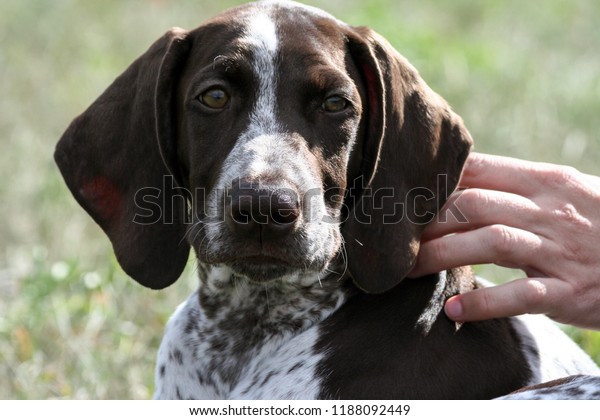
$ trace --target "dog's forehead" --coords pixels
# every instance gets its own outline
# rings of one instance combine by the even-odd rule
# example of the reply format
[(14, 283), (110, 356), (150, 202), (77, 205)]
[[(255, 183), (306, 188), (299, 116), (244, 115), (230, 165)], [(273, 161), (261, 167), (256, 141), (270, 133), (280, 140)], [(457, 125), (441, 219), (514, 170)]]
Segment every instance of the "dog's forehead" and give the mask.
[(341, 28), (347, 25), (321, 9), (291, 1), (281, 0), (265, 0), (247, 4), (227, 11), (219, 17), (226, 20), (229, 28), (235, 27), (240, 36), (235, 42), (241, 51), (277, 53), (282, 54), (288, 49), (296, 50), (301, 49), (325, 52), (328, 49), (335, 50), (335, 38), (341, 39)]
[(321, 9), (292, 1), (284, 0), (263, 0), (236, 7), (225, 12), (230, 17), (237, 18), (243, 21), (259, 16), (264, 15), (269, 16), (279, 24), (286, 24), (286, 22), (292, 24), (301, 25), (302, 21), (317, 20), (328, 20), (332, 23), (346, 25), (330, 14)]

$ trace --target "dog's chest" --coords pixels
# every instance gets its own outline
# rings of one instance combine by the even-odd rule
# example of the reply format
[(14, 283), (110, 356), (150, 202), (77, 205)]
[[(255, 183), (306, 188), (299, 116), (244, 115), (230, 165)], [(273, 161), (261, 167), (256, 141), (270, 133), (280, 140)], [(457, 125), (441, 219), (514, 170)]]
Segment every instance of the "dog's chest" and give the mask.
[[(277, 305), (277, 297), (270, 308), (267, 299), (242, 302), (232, 301), (225, 308), (205, 307), (199, 303), (198, 293), (193, 294), (185, 303), (180, 306), (169, 322), (158, 354), (155, 398), (164, 399), (314, 399), (318, 397), (321, 387), (318, 367), (325, 354), (315, 350), (315, 343), (319, 340), (319, 323), (341, 305), (344, 299), (343, 292), (337, 292), (328, 298), (317, 303), (312, 299), (294, 299), (283, 309)], [(252, 303), (258, 306), (251, 310)]]

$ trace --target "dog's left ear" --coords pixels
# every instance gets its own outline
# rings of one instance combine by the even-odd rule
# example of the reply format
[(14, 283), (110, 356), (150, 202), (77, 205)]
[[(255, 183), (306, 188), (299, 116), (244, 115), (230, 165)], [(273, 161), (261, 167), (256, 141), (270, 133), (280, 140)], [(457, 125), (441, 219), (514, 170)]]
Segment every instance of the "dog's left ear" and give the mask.
[(351, 189), (349, 217), (342, 227), (351, 275), (359, 288), (370, 293), (379, 293), (391, 289), (404, 278), (415, 264), (422, 232), (427, 223), (431, 222), (450, 194), (457, 186), (463, 166), (472, 145), (472, 140), (460, 117), (454, 113), (443, 99), (429, 88), (416, 71), (385, 39), (367, 28), (352, 28), (347, 35), (349, 52), (355, 65), (361, 74), (365, 93), (365, 111), (362, 122), (364, 137), (355, 147), (355, 153), (361, 154), (360, 185)]

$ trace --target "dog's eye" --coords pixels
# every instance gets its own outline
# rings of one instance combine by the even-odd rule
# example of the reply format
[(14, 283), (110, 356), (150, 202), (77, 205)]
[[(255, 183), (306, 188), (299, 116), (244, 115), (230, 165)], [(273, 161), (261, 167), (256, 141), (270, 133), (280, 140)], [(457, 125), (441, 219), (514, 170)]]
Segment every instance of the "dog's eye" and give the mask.
[(212, 88), (202, 93), (199, 97), (200, 102), (210, 108), (217, 109), (221, 109), (225, 107), (229, 100), (229, 96), (224, 90), (217, 88)]
[(337, 95), (334, 95), (329, 97), (324, 101), (322, 105), (322, 109), (327, 112), (332, 113), (340, 112), (346, 109), (348, 105), (348, 101), (342, 97)]

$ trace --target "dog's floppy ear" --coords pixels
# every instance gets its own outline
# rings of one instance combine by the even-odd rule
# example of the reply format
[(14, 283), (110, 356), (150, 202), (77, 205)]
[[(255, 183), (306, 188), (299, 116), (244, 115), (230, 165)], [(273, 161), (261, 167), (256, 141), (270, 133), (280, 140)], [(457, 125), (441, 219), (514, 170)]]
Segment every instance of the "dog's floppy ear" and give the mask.
[(175, 158), (173, 86), (190, 48), (184, 31), (176, 28), (169, 31), (157, 41), (105, 90), (95, 102), (71, 123), (56, 147), (55, 159), (67, 185), (79, 203), (101, 227), (111, 240), (117, 258), (126, 273), (143, 285), (155, 289), (167, 287), (178, 278), (185, 266), (189, 253), (189, 246), (185, 240), (186, 227), (184, 221), (186, 210), (184, 201), (173, 197), (177, 190), (167, 176), (172, 175)]
[(463, 166), (472, 144), (472, 140), (460, 117), (453, 112), (444, 100), (430, 89), (411, 65), (383, 38), (369, 29), (361, 27), (352, 29), (348, 35), (348, 46), (353, 62), (361, 74), (365, 93), (365, 114), (362, 122), (364, 137), (356, 146), (355, 153), (361, 154), (361, 187), (351, 189), (354, 194), (348, 219), (342, 227), (351, 275), (362, 290), (372, 293), (384, 292), (399, 283), (414, 266), (419, 248), (421, 233), (427, 223), (431, 221), (458, 183)]

